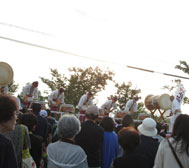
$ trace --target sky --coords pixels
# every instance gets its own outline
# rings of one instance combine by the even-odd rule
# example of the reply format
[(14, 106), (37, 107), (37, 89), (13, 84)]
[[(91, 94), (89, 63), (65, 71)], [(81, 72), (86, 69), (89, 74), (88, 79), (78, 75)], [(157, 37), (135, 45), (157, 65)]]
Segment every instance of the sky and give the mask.
[[(156, 73), (150, 73), (127, 68), (127, 65), (152, 70), (157, 72), (166, 73), (188, 77), (188, 75), (179, 70), (175, 69), (175, 65), (179, 64), (180, 59), (189, 62), (189, 9), (189, 1), (161, 0), (157, 1), (147, 0), (134, 0), (130, 1), (124, 0), (68, 0), (34, 0), (30, 1), (20, 0), (2, 0), (0, 3), (0, 60), (9, 63), (12, 67), (14, 71), (14, 81), (20, 85), (19, 92), (26, 83), (36, 80), (40, 82), (39, 90), (47, 89), (38, 77), (50, 77), (50, 68), (55, 68), (66, 74), (69, 67), (81, 67), (98, 66), (103, 69), (108, 68), (115, 72), (115, 80), (121, 83), (131, 81), (134, 87), (142, 89), (142, 101), (148, 94), (160, 95), (166, 92), (160, 88), (171, 83), (175, 78)], [(103, 103), (110, 94), (114, 94), (115, 90), (110, 83), (105, 91), (101, 92), (95, 100), (99, 105)], [(186, 90), (186, 96), (189, 95), (189, 80), (183, 79), (183, 84)], [(54, 49), (54, 51), (34, 46), (24, 44), (19, 42), (23, 42)], [(184, 106), (187, 112), (187, 106)], [(18, 40), (16, 42), (11, 40)]]

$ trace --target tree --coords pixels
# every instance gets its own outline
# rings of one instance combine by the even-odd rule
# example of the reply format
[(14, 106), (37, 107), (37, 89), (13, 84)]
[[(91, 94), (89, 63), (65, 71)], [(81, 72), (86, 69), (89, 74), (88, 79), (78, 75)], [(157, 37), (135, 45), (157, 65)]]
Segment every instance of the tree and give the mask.
[(86, 91), (90, 90), (93, 94), (94, 96), (99, 92), (103, 90), (104, 90), (108, 80), (113, 80), (114, 73), (108, 70), (103, 71), (98, 67), (93, 68), (91, 67), (85, 69), (72, 67), (74, 68), (69, 68), (70, 75), (71, 73), (70, 77), (66, 77), (64, 74), (60, 74), (56, 69), (50, 69), (51, 71), (52, 78), (48, 79), (41, 77), (40, 78), (44, 83), (48, 85), (48, 87), (52, 90), (59, 89), (57, 88), (62, 87), (64, 88), (65, 98), (65, 102), (68, 104), (73, 104), (75, 107), (78, 103), (80, 98)]
[[(124, 110), (126, 103), (129, 99), (133, 99), (132, 98), (142, 92), (141, 91), (141, 90), (136, 88), (134, 89), (132, 88), (132, 84), (133, 83), (129, 82), (126, 84), (125, 82), (121, 84), (116, 83), (115, 86), (117, 89), (116, 97), (117, 95), (118, 99), (118, 107), (123, 110)], [(144, 107), (144, 103), (140, 102), (139, 104), (138, 102), (138, 112), (135, 112), (133, 118), (137, 118), (139, 113), (147, 113), (147, 112)], [(111, 98), (116, 95), (112, 95), (109, 97)]]
[(8, 86), (9, 92), (11, 95), (15, 95), (14, 94), (18, 89), (19, 85), (14, 83), (16, 82), (15, 81), (11, 82)]
[(178, 62), (181, 64), (175, 66), (175, 68), (181, 70), (185, 73), (189, 74), (189, 64), (186, 63), (186, 61), (182, 61)]

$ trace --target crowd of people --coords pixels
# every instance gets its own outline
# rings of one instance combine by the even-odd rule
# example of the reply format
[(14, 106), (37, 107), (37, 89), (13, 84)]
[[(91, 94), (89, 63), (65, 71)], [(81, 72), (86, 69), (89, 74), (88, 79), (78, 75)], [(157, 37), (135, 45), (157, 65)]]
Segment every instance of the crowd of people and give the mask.
[[(181, 114), (181, 108), (173, 97), (169, 97), (173, 103), (171, 110), (175, 119), (171, 123), (171, 131), (168, 131), (168, 127), (164, 123), (160, 123), (149, 117), (137, 122), (132, 118), (132, 114), (137, 111), (137, 102), (140, 98), (137, 96), (127, 102), (123, 114), (121, 123), (117, 124), (114, 118), (110, 118), (108, 114), (117, 108), (116, 102), (118, 97), (114, 96), (111, 100), (106, 100), (100, 108), (93, 104), (92, 97), (93, 94), (89, 91), (80, 98), (78, 105), (80, 115), (78, 116), (72, 113), (65, 113), (62, 117), (57, 119), (51, 111), (59, 111), (61, 104), (64, 104), (64, 89), (60, 88), (54, 91), (50, 94), (48, 99), (49, 103), (49, 109), (47, 109), (38, 102), (33, 100), (38, 99), (38, 82), (36, 81), (24, 87), (23, 94), (23, 98), (21, 102), (15, 97), (7, 94), (0, 94), (0, 167), (5, 168), (23, 168), (26, 159), (30, 158), (32, 168), (125, 168), (129, 167), (136, 168), (177, 168), (181, 167), (185, 168), (189, 167), (189, 115), (185, 114)], [(99, 120), (98, 116), (103, 112), (104, 117)], [(30, 110), (21, 110), (22, 108)], [(22, 107), (20, 108), (20, 102)]]

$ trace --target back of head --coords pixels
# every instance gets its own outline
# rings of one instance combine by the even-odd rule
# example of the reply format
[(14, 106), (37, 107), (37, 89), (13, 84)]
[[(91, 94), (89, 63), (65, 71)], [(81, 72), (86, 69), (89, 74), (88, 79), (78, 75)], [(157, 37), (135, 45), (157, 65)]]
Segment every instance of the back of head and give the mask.
[(182, 142), (182, 147), (184, 150), (185, 148), (188, 155), (189, 157), (189, 115), (185, 114), (180, 114), (176, 119), (173, 127), (173, 131), (171, 136), (174, 137), (174, 138), (177, 142), (181, 140)]
[(134, 122), (131, 116), (132, 115), (127, 114), (123, 117), (122, 121), (122, 125), (123, 127), (127, 127), (134, 126)]
[(41, 104), (37, 103), (33, 103), (32, 105), (32, 109), (33, 113), (38, 115), (40, 113), (41, 109)]
[(12, 119), (12, 118), (15, 114), (15, 113), (18, 109), (17, 102), (16, 104), (16, 99), (11, 96), (7, 95), (0, 95), (0, 123), (3, 123), (8, 121)]
[(89, 106), (86, 111), (86, 117), (89, 119), (93, 119), (94, 120), (98, 117), (99, 111), (98, 107), (94, 105), (90, 106)]
[(119, 131), (118, 135), (118, 139), (119, 143), (126, 152), (131, 153), (135, 151), (136, 147), (140, 142), (139, 134), (135, 129), (131, 127), (126, 127), (128, 128), (123, 128)]
[(74, 115), (66, 114), (65, 115), (64, 114), (60, 120), (59, 119), (58, 126), (58, 131), (60, 139), (63, 139), (72, 138), (79, 133), (81, 128), (80, 126), (80, 122)]
[(114, 123), (112, 118), (108, 117), (104, 117), (101, 122), (100, 125), (100, 126), (104, 128), (104, 131), (111, 132), (114, 130)]
[(37, 118), (34, 114), (30, 113), (24, 113), (26, 114), (22, 114), (21, 119), (20, 117), (19, 123), (24, 125), (27, 126), (29, 131), (33, 131), (32, 130), (34, 127), (35, 126), (37, 125)]

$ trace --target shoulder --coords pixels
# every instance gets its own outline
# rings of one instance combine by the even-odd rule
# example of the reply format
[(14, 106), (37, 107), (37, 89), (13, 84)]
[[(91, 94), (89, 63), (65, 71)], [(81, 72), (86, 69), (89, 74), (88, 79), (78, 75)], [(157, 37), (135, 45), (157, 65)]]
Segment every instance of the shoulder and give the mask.
[(8, 138), (1, 134), (0, 135), (0, 149), (2, 150), (4, 147), (6, 149), (8, 147), (12, 147), (12, 141)]

